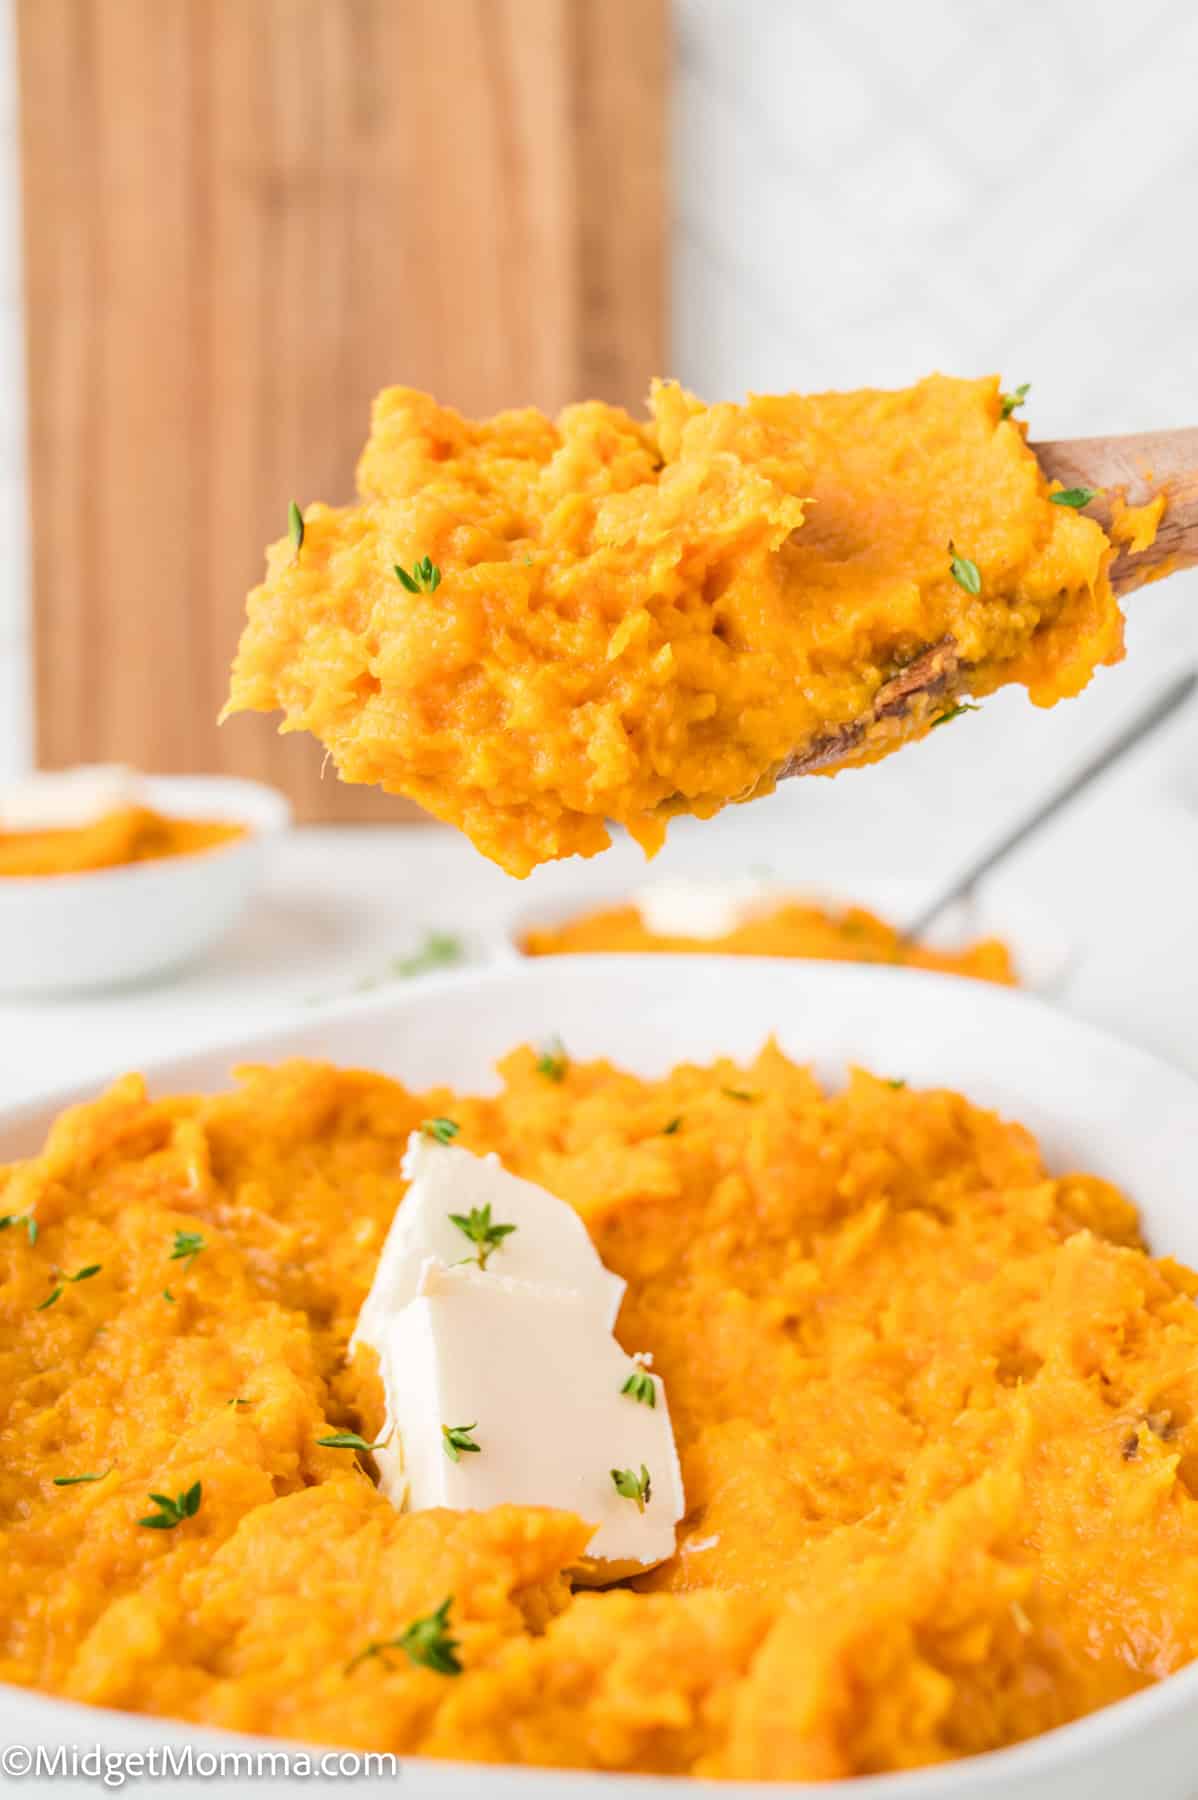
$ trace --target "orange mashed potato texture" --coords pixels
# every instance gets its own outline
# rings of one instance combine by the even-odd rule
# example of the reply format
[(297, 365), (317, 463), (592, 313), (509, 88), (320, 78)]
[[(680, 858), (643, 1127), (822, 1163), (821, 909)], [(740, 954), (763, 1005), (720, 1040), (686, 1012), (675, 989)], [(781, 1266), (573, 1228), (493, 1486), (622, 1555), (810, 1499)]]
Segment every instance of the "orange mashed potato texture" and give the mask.
[[(952, 635), (975, 694), (1015, 680), (1041, 705), (1078, 692), (1098, 664), (1120, 657), (1122, 620), (1105, 575), (1111, 548), (1097, 523), (1055, 504), (1019, 422), (1003, 418), (998, 383), (933, 377), (906, 391), (752, 397), (745, 405), (704, 405), (672, 383), (654, 385), (647, 422), (598, 401), (568, 407), (555, 422), (531, 408), (474, 423), (411, 388), (384, 390), (358, 471), (358, 504), (308, 507), (301, 550), (285, 540), (271, 547), (266, 581), (251, 594), (226, 712), (282, 710), (284, 730), (310, 730), (326, 745), (342, 778), (407, 795), (465, 831), (484, 854), (521, 877), (543, 860), (604, 850), (610, 821), (624, 823), (650, 853), (660, 845), (671, 812), (703, 815), (769, 790), (790, 754), (867, 713), (879, 689), (922, 651)], [(925, 731), (941, 709), (921, 703), (852, 752), (862, 761)], [(395, 575), (428, 557), (442, 577), (433, 591), (410, 593)], [(949, 540), (980, 572), (981, 594), (968, 593), (951, 574)]]
[(758, 955), (900, 965), (962, 975), (1009, 985), (1018, 981), (1008, 947), (997, 938), (980, 939), (955, 951), (908, 943), (896, 928), (862, 907), (850, 906), (838, 911), (796, 900), (744, 921), (724, 936), (703, 939), (657, 933), (647, 929), (635, 904), (623, 904), (585, 913), (562, 924), (530, 927), (519, 945), (526, 956), (540, 956), (571, 953), (636, 952)]
[(244, 835), (243, 826), (161, 815), (147, 808), (129, 808), (110, 813), (87, 827), (23, 832), (0, 832), (0, 877), (72, 874), (194, 853), (221, 845)]
[[(1198, 1281), (1175, 1263), (1144, 1254), (1129, 1201), (1094, 1176), (1050, 1177), (1029, 1134), (958, 1097), (860, 1073), (833, 1095), (772, 1047), (751, 1066), (682, 1067), (653, 1082), (595, 1063), (548, 1081), (527, 1049), (508, 1059), (499, 1097), (414, 1096), (385, 1078), (302, 1063), (243, 1071), (236, 1092), (151, 1102), (134, 1076), (58, 1121), (42, 1154), (0, 1177), (0, 1456), (0, 1678), (75, 1699), (253, 1732), (429, 1756), (715, 1776), (816, 1779), (935, 1763), (1026, 1738), (1165, 1677), (1198, 1650)], [(584, 1521), (542, 1509), (396, 1514), (353, 1452), (317, 1444), (332, 1430), (378, 1433), (378, 1377), (345, 1362), (346, 1344), (404, 1186), (397, 1171), (406, 1136), (429, 1113), (457, 1118), (463, 1143), (546, 1185), (577, 1208), (605, 1262), (629, 1282), (617, 1332), (627, 1350), (651, 1350), (668, 1391), (689, 1502), (675, 1557), (631, 1588), (572, 1594), (563, 1576), (588, 1537)], [(463, 1672), (451, 1677), (392, 1653), (353, 1659), (447, 1599)], [(145, 1527), (152, 1492), (175, 1497), (199, 1481), (202, 1503), (173, 1530)], [(171, 1258), (178, 1231), (203, 1238), (191, 1260)]]

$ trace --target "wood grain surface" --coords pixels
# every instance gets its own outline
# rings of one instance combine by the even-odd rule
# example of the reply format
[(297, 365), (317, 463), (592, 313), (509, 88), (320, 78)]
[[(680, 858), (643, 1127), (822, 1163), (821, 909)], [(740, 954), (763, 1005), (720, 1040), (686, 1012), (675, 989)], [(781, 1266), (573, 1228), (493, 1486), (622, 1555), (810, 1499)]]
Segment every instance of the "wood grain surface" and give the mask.
[(288, 500), (348, 499), (374, 390), (390, 381), (412, 382), (473, 413), (533, 401), (550, 408), (589, 393), (635, 406), (664, 364), (666, 0), (18, 0), (33, 524), (37, 746), (43, 764), (119, 759), (153, 770), (238, 772), (283, 786), (304, 818), (397, 818), (402, 803), (321, 777), (321, 748), (305, 736), (276, 737), (274, 720), (238, 718), (216, 728), (247, 589), (261, 576), (263, 544), (285, 531)]

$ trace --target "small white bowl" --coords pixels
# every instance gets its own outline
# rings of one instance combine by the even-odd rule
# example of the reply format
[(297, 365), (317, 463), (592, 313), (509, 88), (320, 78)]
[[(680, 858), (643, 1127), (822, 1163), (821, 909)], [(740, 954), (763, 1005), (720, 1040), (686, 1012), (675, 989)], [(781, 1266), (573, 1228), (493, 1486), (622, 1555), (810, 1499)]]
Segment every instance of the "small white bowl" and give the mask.
[[(1062, 987), (1074, 960), (1074, 946), (1049, 916), (1022, 896), (996, 884), (994, 890), (973, 895), (949, 906), (921, 941), (931, 949), (955, 951), (984, 938), (999, 938), (1010, 948), (1020, 986), (1048, 996)], [(523, 941), (530, 929), (560, 926), (583, 914), (632, 902), (637, 891), (623, 877), (617, 882), (581, 883), (572, 889), (515, 909), (504, 921), (490, 951), (499, 963), (525, 959)], [(840, 889), (771, 877), (768, 885), (783, 898), (838, 911), (850, 906), (864, 907), (899, 928), (926, 904), (927, 890), (912, 880), (884, 878), (854, 882)], [(712, 876), (712, 886), (724, 886), (725, 875)], [(710, 952), (714, 946), (699, 943), (696, 948)]]
[(194, 959), (236, 923), (259, 884), (265, 864), (267, 841), (287, 828), (291, 818), (290, 804), (276, 789), (228, 777), (149, 777), (144, 786), (147, 804), (161, 813), (245, 825), (246, 834), (206, 850), (111, 868), (52, 876), (0, 878), (0, 994), (46, 994), (120, 984), (146, 978)]

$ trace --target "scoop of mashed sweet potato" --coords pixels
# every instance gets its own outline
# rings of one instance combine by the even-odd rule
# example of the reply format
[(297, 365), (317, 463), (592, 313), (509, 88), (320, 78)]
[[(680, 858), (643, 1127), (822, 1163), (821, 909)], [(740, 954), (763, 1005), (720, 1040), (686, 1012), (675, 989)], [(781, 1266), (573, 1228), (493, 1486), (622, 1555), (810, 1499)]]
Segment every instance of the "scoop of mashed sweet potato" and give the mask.
[[(1004, 417), (997, 381), (935, 377), (904, 391), (752, 397), (745, 405), (704, 405), (673, 384), (654, 385), (647, 422), (596, 401), (567, 408), (556, 422), (531, 409), (476, 423), (408, 388), (385, 389), (376, 402), (355, 505), (307, 507), (302, 548), (284, 540), (270, 548), (266, 581), (251, 594), (226, 712), (282, 710), (284, 730), (310, 730), (326, 745), (341, 777), (409, 796), (465, 831), (480, 850), (517, 876), (546, 860), (606, 848), (608, 820), (622, 823), (652, 852), (673, 812), (703, 815), (769, 790), (788, 757), (866, 715), (880, 688), (923, 651), (951, 636), (975, 694), (1015, 680), (1041, 705), (1079, 691), (1099, 663), (1121, 655), (1121, 618), (1105, 575), (1111, 547), (1098, 524), (1054, 504), (1020, 422)], [(855, 748), (851, 760), (866, 760), (927, 729), (933, 715), (918, 707), (909, 722)], [(441, 576), (437, 586), (413, 593), (396, 575), (428, 558)], [(953, 579), (949, 541), (980, 573), (977, 595)]]

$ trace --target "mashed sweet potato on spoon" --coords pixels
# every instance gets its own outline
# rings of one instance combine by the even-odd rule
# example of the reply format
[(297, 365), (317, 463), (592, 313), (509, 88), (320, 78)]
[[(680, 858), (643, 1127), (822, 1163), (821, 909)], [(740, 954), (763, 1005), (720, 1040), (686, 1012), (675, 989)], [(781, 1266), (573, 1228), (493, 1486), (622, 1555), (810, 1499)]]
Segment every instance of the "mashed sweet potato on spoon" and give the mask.
[[(1112, 548), (1098, 523), (1050, 500), (1048, 483), (995, 381), (932, 377), (905, 391), (752, 397), (745, 405), (706, 406), (673, 384), (654, 384), (647, 422), (596, 401), (567, 408), (556, 422), (530, 408), (475, 423), (410, 388), (382, 392), (358, 473), (360, 501), (338, 509), (315, 503), (269, 554), (267, 580), (251, 593), (226, 712), (282, 710), (284, 730), (311, 730), (327, 747), (342, 778), (405, 794), (463, 830), (482, 852), (519, 877), (546, 860), (605, 849), (609, 822), (622, 823), (652, 853), (672, 812), (711, 813), (770, 790), (782, 772), (874, 758), (933, 725), (963, 684), (976, 695), (1016, 681), (1042, 706), (1081, 690), (1097, 665), (1121, 656), (1122, 619), (1106, 575)], [(946, 674), (862, 731), (855, 726), (920, 658), (947, 654)]]

